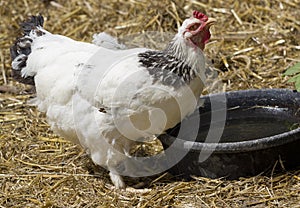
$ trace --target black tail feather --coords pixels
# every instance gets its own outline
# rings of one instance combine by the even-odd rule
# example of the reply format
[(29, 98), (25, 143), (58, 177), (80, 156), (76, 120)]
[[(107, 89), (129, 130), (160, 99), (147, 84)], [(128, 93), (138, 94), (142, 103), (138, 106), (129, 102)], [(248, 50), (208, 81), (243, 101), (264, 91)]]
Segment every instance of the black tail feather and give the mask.
[(42, 15), (37, 15), (39, 16), (32, 16), (26, 21), (22, 23), (21, 22), (21, 27), (24, 33), (24, 35), (29, 35), (30, 32), (38, 26), (43, 27), (44, 21), (44, 19)]
[(23, 31), (24, 36), (20, 38), (17, 39), (14, 44), (10, 49), (10, 51), (12, 62), (12, 77), (17, 81), (26, 84), (34, 85), (34, 77), (23, 77), (21, 71), (25, 66), (26, 68), (26, 62), (28, 58), (28, 56), (31, 52), (31, 43), (34, 41), (29, 37), (31, 30), (35, 30), (37, 36), (40, 36), (44, 34), (42, 31), (38, 30), (37, 31), (37, 27), (43, 27), (44, 20), (43, 16), (40, 15), (36, 16), (32, 16), (26, 21), (20, 24)]

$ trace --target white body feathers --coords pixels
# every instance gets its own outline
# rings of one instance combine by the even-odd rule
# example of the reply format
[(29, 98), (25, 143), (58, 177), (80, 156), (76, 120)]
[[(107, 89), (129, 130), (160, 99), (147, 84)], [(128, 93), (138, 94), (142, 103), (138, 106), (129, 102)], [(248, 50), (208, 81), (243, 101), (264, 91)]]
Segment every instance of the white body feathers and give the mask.
[[(149, 50), (144, 48), (126, 49), (113, 38), (104, 34), (94, 36), (94, 44), (79, 42), (63, 36), (51, 34), (41, 27), (37, 27), (37, 31), (45, 33), (40, 36), (36, 34), (36, 30), (32, 30), (29, 34), (29, 38), (32, 39), (31, 52), (28, 56), (26, 65), (21, 72), (23, 77), (34, 76), (37, 95), (35, 102), (39, 109), (46, 113), (48, 121), (53, 131), (71, 141), (79, 144), (86, 149), (95, 163), (109, 169), (112, 181), (116, 187), (121, 188), (125, 186), (120, 174), (138, 171), (139, 167), (126, 166), (124, 172), (116, 169), (126, 158), (131, 158), (129, 153), (131, 148), (138, 140), (162, 133), (169, 128), (173, 127), (196, 108), (198, 99), (202, 91), (204, 75), (204, 58), (201, 50), (187, 47), (185, 43), (181, 42), (176, 43), (180, 49), (177, 58), (181, 59), (196, 68), (196, 77), (187, 84), (177, 87), (165, 84), (155, 79), (140, 62), (139, 54)], [(188, 54), (181, 54), (184, 50)]]

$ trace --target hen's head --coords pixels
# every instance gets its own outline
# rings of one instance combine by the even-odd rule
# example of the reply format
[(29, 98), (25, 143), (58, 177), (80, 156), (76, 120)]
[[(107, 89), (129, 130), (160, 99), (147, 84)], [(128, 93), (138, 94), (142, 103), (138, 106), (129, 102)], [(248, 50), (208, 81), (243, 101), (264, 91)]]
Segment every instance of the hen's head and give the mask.
[(185, 20), (179, 30), (177, 35), (181, 38), (182, 38), (188, 41), (188, 43), (195, 47), (197, 47), (203, 50), (211, 35), (209, 30), (212, 25), (217, 21), (213, 18), (209, 18), (205, 15), (204, 14), (197, 11), (193, 11), (193, 16)]

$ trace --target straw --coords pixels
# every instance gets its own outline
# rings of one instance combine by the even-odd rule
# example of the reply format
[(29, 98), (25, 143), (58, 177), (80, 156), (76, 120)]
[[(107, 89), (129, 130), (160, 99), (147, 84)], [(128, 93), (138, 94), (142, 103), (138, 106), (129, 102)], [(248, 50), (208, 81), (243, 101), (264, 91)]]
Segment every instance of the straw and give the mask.
[[(137, 37), (135, 44), (142, 45), (139, 33), (143, 33), (149, 36), (146, 42), (149, 47), (162, 47), (167, 41), (152, 36), (146, 31), (157, 31), (163, 33), (174, 34), (183, 20), (191, 15), (193, 10), (198, 10), (218, 20), (212, 30), (212, 38), (205, 50), (210, 66), (218, 71), (222, 90), (228, 91), (255, 88), (289, 88), (293, 87), (281, 73), (300, 60), (300, 0), (231, 1), (201, 1), (162, 0), (158, 1), (138, 0), (121, 1), (117, 0), (56, 1), (22, 0), (13, 2), (2, 0), (0, 4), (0, 15), (1, 19), (0, 32), (0, 154), (0, 207), (299, 207), (300, 195), (300, 170), (278, 173), (273, 173), (230, 181), (223, 179), (212, 179), (197, 177), (190, 181), (181, 181), (168, 174), (138, 179), (126, 178), (126, 183), (131, 187), (140, 187), (139, 192), (133, 189), (121, 190), (113, 189), (106, 170), (94, 165), (82, 149), (58, 136), (51, 131), (43, 114), (34, 107), (27, 104), (28, 100), (34, 96), (32, 88), (15, 82), (11, 77), (9, 47), (20, 34), (19, 23), (30, 15), (40, 13), (45, 16), (45, 28), (51, 32), (66, 35), (76, 40), (91, 42), (93, 34), (104, 31), (127, 41)], [(134, 150), (138, 155), (146, 152), (160, 152), (162, 148), (156, 141), (146, 145), (139, 146)], [(276, 165), (280, 167), (280, 160)]]

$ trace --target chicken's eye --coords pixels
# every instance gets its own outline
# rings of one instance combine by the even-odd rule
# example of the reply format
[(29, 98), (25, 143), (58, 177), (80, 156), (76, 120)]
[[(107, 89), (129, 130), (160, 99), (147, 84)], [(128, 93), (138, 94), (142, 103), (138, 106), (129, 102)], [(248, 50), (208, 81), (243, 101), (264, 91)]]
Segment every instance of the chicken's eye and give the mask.
[(197, 30), (200, 26), (200, 24), (199, 23), (195, 23), (197, 24), (193, 24), (190, 28), (189, 26), (189, 30), (193, 31)]

